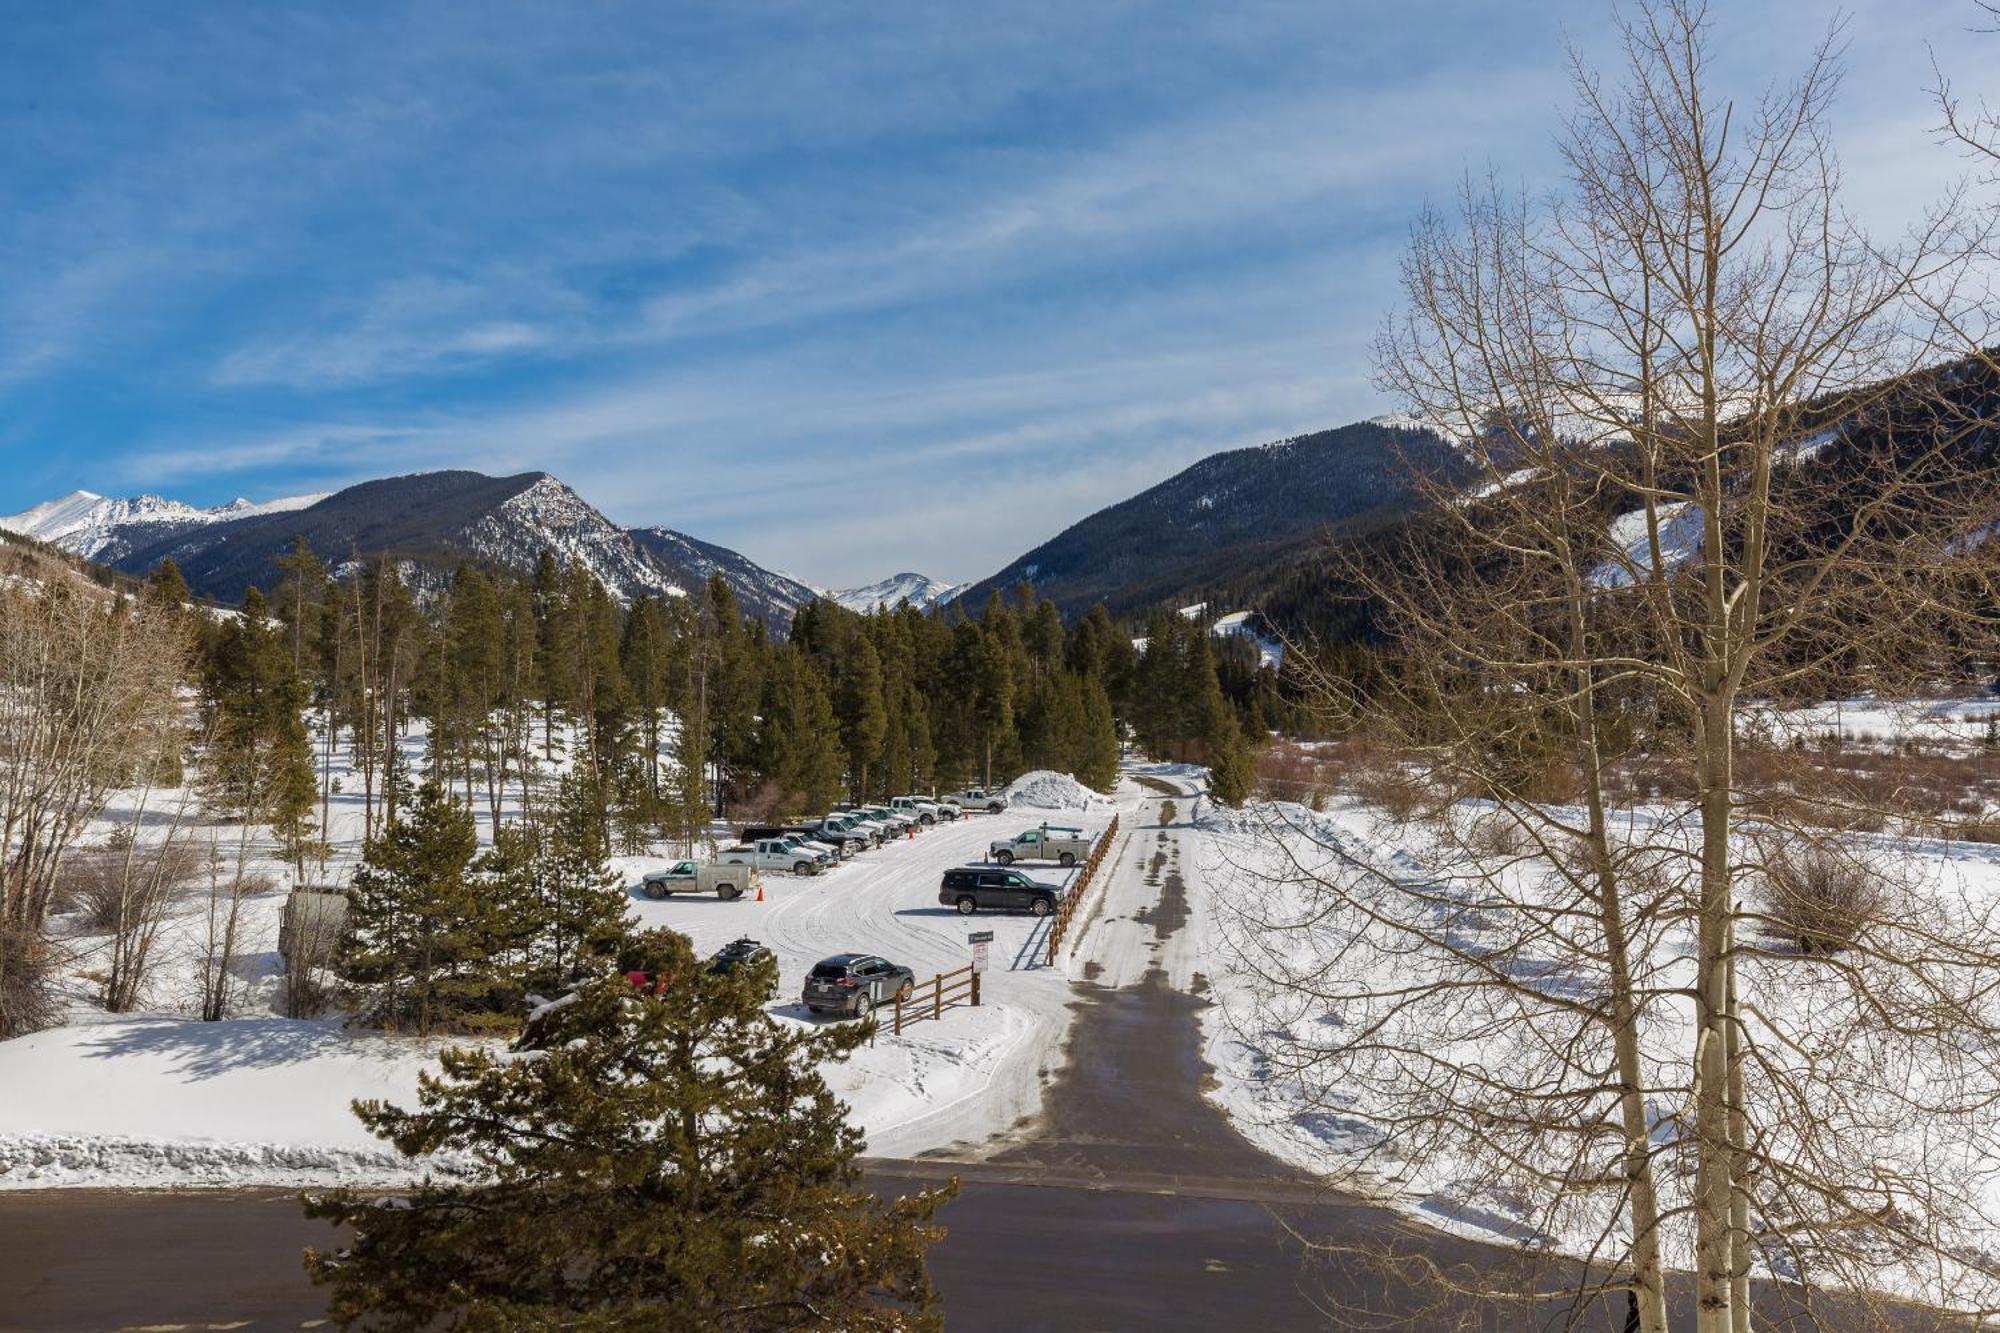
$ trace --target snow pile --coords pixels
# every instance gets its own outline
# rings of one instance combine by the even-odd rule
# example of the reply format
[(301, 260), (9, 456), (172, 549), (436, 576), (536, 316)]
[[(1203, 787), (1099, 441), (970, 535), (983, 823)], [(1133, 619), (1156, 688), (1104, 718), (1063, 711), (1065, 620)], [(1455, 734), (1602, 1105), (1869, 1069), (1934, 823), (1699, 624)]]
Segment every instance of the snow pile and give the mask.
[[(422, 1173), (390, 1147), (368, 1150), (304, 1144), (181, 1140), (36, 1133), (0, 1136), (0, 1189), (118, 1185), (317, 1185), (340, 1184), (396, 1185), (411, 1182)], [(431, 1174), (438, 1174), (442, 1162), (427, 1162)]]
[(1002, 793), (1010, 806), (1046, 809), (1087, 809), (1092, 805), (1110, 805), (1109, 798), (1090, 790), (1071, 775), (1047, 770), (1037, 770), (1025, 774), (1006, 787)]

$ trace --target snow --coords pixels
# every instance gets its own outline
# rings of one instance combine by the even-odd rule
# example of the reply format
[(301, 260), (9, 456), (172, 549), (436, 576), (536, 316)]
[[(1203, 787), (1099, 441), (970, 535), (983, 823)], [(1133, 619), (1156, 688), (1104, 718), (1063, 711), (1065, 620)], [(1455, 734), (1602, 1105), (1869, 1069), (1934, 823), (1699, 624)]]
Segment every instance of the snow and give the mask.
[[(252, 831), (253, 868), (273, 884), (242, 904), (241, 1015), (211, 1024), (193, 1018), (193, 969), (201, 953), (206, 895), (198, 893), (168, 921), (155, 946), (157, 963), (139, 1013), (112, 1017), (95, 1008), (86, 972), (97, 966), (102, 937), (69, 935), (64, 941), (75, 953), (68, 1021), (57, 1028), (0, 1044), (0, 1187), (298, 1185), (342, 1182), (397, 1185), (413, 1177), (409, 1165), (365, 1132), (348, 1108), (352, 1099), (380, 1097), (409, 1106), (439, 1043), (344, 1029), (339, 1021), (278, 1018), (277, 926), (290, 876), (266, 836)], [(1047, 966), (1047, 919), (985, 912), (970, 921), (937, 901), (940, 874), (948, 866), (979, 861), (1001, 825), (969, 815), (861, 855), (817, 877), (765, 876), (764, 901), (682, 897), (654, 903), (638, 889), (644, 873), (673, 864), (678, 848), (615, 859), (637, 924), (683, 930), (704, 954), (746, 934), (771, 946), (778, 958), (781, 984), (771, 1010), (781, 1023), (814, 1023), (795, 1001), (810, 965), (837, 952), (874, 952), (911, 967), (921, 980), (968, 963), (967, 929), (994, 931), (982, 1004), (909, 1024), (900, 1036), (883, 1031), (847, 1063), (826, 1071), (877, 1155), (905, 1155), (987, 1140), (1037, 1111), (1044, 1074), (1058, 1063), (1071, 1014), (1073, 958)], [(1093, 835), (1107, 825), (1117, 805), (1061, 774), (1041, 772), (1015, 784), (1028, 802), (1058, 802)], [(333, 883), (350, 875), (363, 831), (360, 780), (335, 752), (341, 791), (332, 798)], [(149, 817), (124, 793), (91, 832), (97, 838), (115, 823), (158, 819), (177, 794), (155, 796)], [(404, 756), (421, 772), (424, 737), (417, 731), (404, 739)], [(1034, 877), (1062, 886), (1078, 872), (1037, 866)], [(482, 841), (491, 841), (491, 821), (482, 801), (475, 811)], [(237, 831), (216, 829), (226, 849)]]
[(1909, 741), (1966, 754), (1986, 746), (1990, 735), (2000, 727), (2000, 698), (1989, 694), (1887, 700), (1867, 693), (1804, 706), (1780, 707), (1764, 702), (1749, 704), (1744, 711), (1746, 726), (1766, 733), (1772, 743), (1780, 745), (1837, 738), (1843, 745), (1899, 750)]
[(531, 569), (543, 551), (552, 552), (560, 565), (583, 567), (622, 602), (647, 594), (682, 596), (687, 594), (639, 546), (629, 533), (613, 524), (571, 488), (553, 476), (545, 474), (475, 522), (463, 535), (468, 550), (515, 569)]
[(1278, 639), (1259, 633), (1255, 627), (1254, 613), (1247, 611), (1236, 611), (1218, 618), (1211, 627), (1211, 634), (1219, 638), (1241, 638), (1252, 644), (1257, 651), (1260, 666), (1274, 670), (1281, 670), (1285, 645)]
[(1782, 453), (1793, 463), (1804, 462), (1811, 459), (1842, 438), (1845, 432), (1844, 425), (1836, 425), (1819, 431), (1798, 440), (1785, 447)]
[(881, 609), (893, 609), (906, 600), (921, 610), (948, 600), (967, 585), (953, 584), (918, 573), (905, 571), (869, 585), (829, 593), (831, 600), (844, 607), (865, 614)]
[(1089, 810), (1093, 807), (1109, 808), (1111, 799), (1086, 787), (1069, 774), (1043, 770), (1035, 770), (1023, 775), (1007, 786), (1002, 793), (1010, 806), (1042, 809)]
[[(1259, 622), (1255, 612), (1238, 610), (1224, 615), (1215, 620), (1210, 628), (1211, 635), (1217, 638), (1241, 638), (1251, 643), (1257, 652), (1260, 666), (1274, 670), (1282, 669), (1285, 647), (1281, 640), (1259, 632), (1255, 627)], [(1191, 620), (1199, 619), (1208, 610), (1205, 602), (1177, 609), (1180, 615)], [(1150, 636), (1135, 636), (1130, 640), (1136, 652), (1142, 654), (1148, 651)]]
[(72, 554), (92, 560), (121, 544), (120, 529), (131, 526), (164, 524), (198, 526), (262, 514), (294, 511), (306, 508), (326, 498), (326, 493), (286, 497), (258, 503), (239, 498), (225, 505), (202, 508), (150, 494), (121, 499), (104, 497), (84, 489), (9, 516), (0, 517), (0, 527), (47, 543)]
[(1541, 468), (1531, 467), (1512, 471), (1502, 476), (1485, 482), (1465, 492), (1457, 501), (1461, 506), (1492, 497), (1521, 485), (1541, 475)]
[[(1608, 542), (1618, 555), (1594, 568), (1587, 579), (1595, 587), (1610, 589), (1628, 587), (1653, 573), (1646, 510), (1642, 508), (1615, 517), (1607, 531)], [(1701, 508), (1690, 501), (1674, 501), (1655, 505), (1663, 573), (1677, 569), (1692, 560), (1700, 550), (1705, 519)]]
[[(1216, 1004), (1203, 1012), (1205, 1057), (1216, 1074), (1209, 1094), (1241, 1133), (1267, 1152), (1330, 1181), (1368, 1192), (1430, 1226), (1482, 1240), (1589, 1253), (1608, 1221), (1603, 1200), (1585, 1190), (1552, 1204), (1512, 1194), (1502, 1155), (1469, 1142), (1414, 1153), (1392, 1058), (1334, 1066), (1323, 1053), (1341, 1027), (1382, 1017), (1351, 991), (1404, 988), (1425, 964), (1347, 916), (1329, 915), (1330, 899), (1313, 891), (1312, 880), (1366, 876), (1417, 887), (1469, 937), (1509, 940), (1506, 905), (1470, 897), (1491, 873), (1526, 902), (1548, 868), (1526, 853), (1502, 867), (1485, 858), (1446, 863), (1437, 844), (1351, 799), (1338, 799), (1320, 813), (1292, 803), (1254, 802), (1241, 812), (1212, 808), (1197, 819), (1198, 854), (1183, 861), (1191, 919), (1186, 935)], [(1959, 1178), (1940, 1181), (1939, 1210), (1961, 1219), (2000, 1215), (2000, 1170), (1983, 1117), (1928, 1113), (1901, 1102), (1897, 1132), (1866, 1128), (1854, 1147), (1879, 1162), (1905, 1165), (1921, 1151), (1951, 1155)], [(1941, 906), (1983, 912), (2000, 896), (2000, 858), (1991, 847), (1887, 835), (1854, 835), (1868, 856), (1901, 868)], [(1760, 1027), (1778, 1014), (1803, 1033), (1838, 994), (1779, 962), (1744, 976)], [(1886, 1259), (1867, 1283), (1927, 1299), (1970, 1299), (1963, 1275), (1901, 1267)], [(1684, 922), (1647, 941), (1658, 987), (1683, 986), (1693, 944)], [(1440, 1030), (1438, 1054), (1505, 1068), (1517, 1052), (1502, 1033), (1458, 1039)], [(1552, 988), (1591, 984), (1584, 970), (1563, 959), (1508, 949), (1503, 956)], [(1685, 1006), (1661, 1005), (1648, 1018), (1660, 1026), (1660, 1052), (1687, 1050)], [(1817, 1053), (1843, 1110), (1864, 1094), (1839, 1068), (1849, 1053), (1833, 1048)], [(1676, 811), (1650, 808), (1629, 815), (1650, 840), (1686, 836)], [(1671, 1263), (1688, 1262), (1686, 1227), (1677, 1220), (1668, 1239)], [(1679, 1103), (1656, 1105), (1656, 1136), (1675, 1134)], [(1288, 973), (1323, 979), (1310, 993), (1273, 984)], [(1670, 1087), (1688, 1074), (1667, 1055), (1661, 1072)], [(1687, 1183), (1670, 1173), (1661, 1178), (1672, 1202)], [(1879, 1126), (1882, 1108), (1866, 1105), (1860, 1123)], [(1384, 1028), (1385, 1047), (1411, 1036)], [(1527, 1032), (1519, 1039), (1529, 1046), (1548, 1035)], [(1466, 803), (1461, 818), (1484, 807)]]
[(344, 1033), (334, 1022), (255, 1017), (213, 1023), (163, 1016), (139, 1016), (76, 1024), (0, 1043), (0, 1106), (0, 1188), (106, 1184), (137, 1185), (255, 1182), (312, 1183), (357, 1179), (393, 1179), (404, 1169), (393, 1149), (368, 1134), (348, 1108), (352, 1099), (380, 1097), (414, 1105), (418, 1073), (430, 1063), (428, 1047), (376, 1036)]

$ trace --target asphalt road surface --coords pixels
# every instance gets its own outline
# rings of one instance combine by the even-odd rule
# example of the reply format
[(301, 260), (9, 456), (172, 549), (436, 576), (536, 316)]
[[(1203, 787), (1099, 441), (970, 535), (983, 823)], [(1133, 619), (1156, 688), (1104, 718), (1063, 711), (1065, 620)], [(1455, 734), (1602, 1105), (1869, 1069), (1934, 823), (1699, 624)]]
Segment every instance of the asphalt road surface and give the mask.
[[(950, 1231), (931, 1258), (952, 1331), (1287, 1330), (1349, 1326), (1452, 1330), (1623, 1329), (1623, 1297), (1492, 1301), (1450, 1296), (1425, 1275), (1443, 1272), (1486, 1288), (1525, 1292), (1575, 1286), (1573, 1270), (1543, 1270), (1517, 1253), (1430, 1232), (1364, 1200), (1332, 1194), (1246, 1143), (1203, 1096), (1197, 997), (1174, 989), (1157, 965), (1136, 985), (1112, 989), (1081, 982), (1067, 1063), (1048, 1089), (1041, 1119), (1012, 1140), (966, 1160), (870, 1161), (870, 1186), (890, 1194), (957, 1174), (964, 1193), (940, 1215)], [(278, 1192), (181, 1194), (57, 1191), (0, 1196), (0, 1330), (258, 1330), (320, 1327), (322, 1306), (299, 1266), (301, 1249), (331, 1239), (325, 1226), (304, 1221), (292, 1196)], [(1149, 876), (1141, 918), (1162, 946), (1187, 918), (1179, 873)]]

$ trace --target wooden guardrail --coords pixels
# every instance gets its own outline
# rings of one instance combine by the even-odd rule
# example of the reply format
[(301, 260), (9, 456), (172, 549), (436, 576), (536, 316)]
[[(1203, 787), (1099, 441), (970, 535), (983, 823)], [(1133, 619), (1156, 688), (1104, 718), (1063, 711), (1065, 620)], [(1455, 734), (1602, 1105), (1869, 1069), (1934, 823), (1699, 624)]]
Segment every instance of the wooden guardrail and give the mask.
[(930, 981), (915, 988), (907, 1001), (899, 994), (893, 1002), (892, 1031), (899, 1036), (905, 1025), (926, 1018), (940, 1018), (945, 1009), (956, 1003), (965, 1002), (975, 1007), (980, 1004), (980, 977), (972, 965), (951, 972), (939, 974)]
[(1048, 961), (1053, 966), (1059, 948), (1102, 863), (1109, 854), (1119, 832), (1119, 816), (1115, 815), (1110, 824), (1096, 841), (1081, 871), (1070, 886), (1054, 917), (1049, 934)]

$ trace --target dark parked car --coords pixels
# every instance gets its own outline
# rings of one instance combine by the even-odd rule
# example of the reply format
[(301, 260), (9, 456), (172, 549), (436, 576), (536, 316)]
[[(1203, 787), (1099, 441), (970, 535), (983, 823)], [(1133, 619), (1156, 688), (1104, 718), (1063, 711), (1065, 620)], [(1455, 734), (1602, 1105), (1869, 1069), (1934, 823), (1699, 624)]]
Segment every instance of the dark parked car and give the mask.
[(715, 953), (709, 960), (709, 970), (716, 973), (726, 974), (735, 968), (762, 959), (774, 958), (773, 950), (758, 941), (746, 938), (740, 938), (731, 942)]
[(909, 969), (873, 955), (845, 954), (831, 957), (815, 965), (804, 983), (802, 1001), (815, 1014), (833, 1013), (858, 1017), (866, 1016), (878, 1005), (890, 1002), (899, 995), (908, 996), (914, 988), (914, 973)]
[(939, 903), (955, 906), (961, 914), (971, 914), (981, 909), (1025, 911), (1041, 917), (1055, 911), (1061, 892), (1057, 887), (1035, 881), (1019, 871), (1001, 867), (972, 866), (946, 870), (939, 893)]

